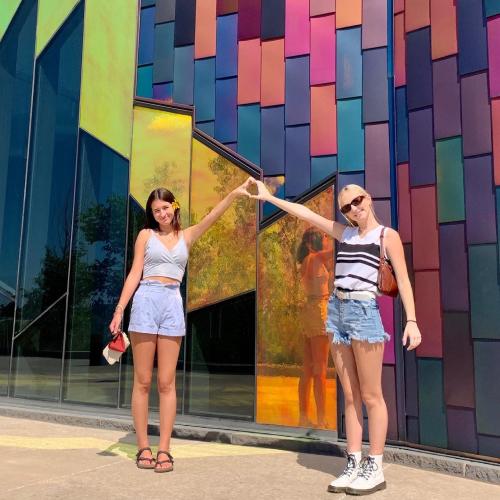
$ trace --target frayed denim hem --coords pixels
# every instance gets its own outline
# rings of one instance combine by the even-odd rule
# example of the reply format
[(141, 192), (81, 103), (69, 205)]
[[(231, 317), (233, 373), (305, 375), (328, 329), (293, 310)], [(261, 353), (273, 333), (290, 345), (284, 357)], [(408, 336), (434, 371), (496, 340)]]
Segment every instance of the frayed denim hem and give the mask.
[(354, 340), (362, 342), (367, 342), (371, 344), (390, 342), (390, 335), (384, 332), (383, 336), (364, 336), (352, 335), (347, 338), (344, 338), (332, 332), (328, 332), (329, 335), (332, 335), (332, 343), (339, 345), (351, 345), (351, 341)]

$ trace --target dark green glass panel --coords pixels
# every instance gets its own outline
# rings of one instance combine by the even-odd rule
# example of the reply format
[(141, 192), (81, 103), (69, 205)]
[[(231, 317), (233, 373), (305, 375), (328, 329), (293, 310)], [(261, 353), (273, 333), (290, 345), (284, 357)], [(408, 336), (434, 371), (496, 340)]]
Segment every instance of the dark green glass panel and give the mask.
[(14, 296), (12, 295), (0, 285), (0, 395), (6, 395), (8, 388), (8, 379), (10, 356), (14, 309)]

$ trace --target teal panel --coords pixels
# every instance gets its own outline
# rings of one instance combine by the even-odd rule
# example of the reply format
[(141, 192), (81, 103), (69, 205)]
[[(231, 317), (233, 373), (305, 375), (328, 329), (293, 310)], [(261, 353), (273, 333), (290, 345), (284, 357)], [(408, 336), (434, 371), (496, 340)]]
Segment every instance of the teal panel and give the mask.
[(148, 98), (153, 98), (153, 65), (149, 65), (147, 66), (139, 67), (137, 71), (136, 94), (138, 96)]
[(256, 165), (260, 165), (260, 138), (261, 134), (260, 127), (260, 104), (253, 104), (255, 105), (238, 106), (238, 153)]
[(488, 17), (500, 14), (500, 0), (484, 0), (485, 12), (486, 16)]
[(464, 192), (464, 178), (462, 154), (462, 141), (461, 137), (455, 137), (453, 138), (440, 140), (436, 141), (436, 162), (437, 184), (438, 210), (438, 222), (448, 222), (465, 220)]
[(338, 122), (337, 126), (338, 134), (338, 167), (340, 172), (355, 171), (364, 170), (364, 128), (362, 122), (362, 98), (357, 99), (341, 100), (337, 101), (337, 116)]
[(500, 339), (500, 297), (499, 266), (497, 251), (497, 245), (493, 244), (486, 245), (469, 245), (469, 278), (472, 336), (474, 338), (495, 339)]
[(442, 448), (447, 448), (446, 408), (445, 407), (443, 385), (443, 373), (442, 360), (436, 359), (427, 359), (419, 358), (418, 363), (419, 414), (420, 438), (420, 444), (435, 446)]
[(215, 120), (215, 57), (211, 58), (195, 60), (195, 72), (194, 95), (195, 111), (196, 121), (206, 121)]
[(335, 172), (336, 172), (337, 168), (337, 156), (325, 156), (321, 157), (311, 157), (311, 186), (321, 182), (324, 179)]

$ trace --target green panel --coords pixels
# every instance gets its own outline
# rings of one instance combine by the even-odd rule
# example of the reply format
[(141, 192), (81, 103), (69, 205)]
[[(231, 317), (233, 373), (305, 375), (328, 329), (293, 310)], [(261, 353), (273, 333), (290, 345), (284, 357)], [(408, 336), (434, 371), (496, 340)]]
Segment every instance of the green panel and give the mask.
[(260, 165), (260, 141), (261, 137), (260, 122), (260, 104), (254, 105), (238, 106), (238, 153), (256, 165)]
[(488, 17), (500, 14), (500, 0), (484, 0), (485, 10), (486, 16)]
[(137, 68), (137, 95), (142, 97), (149, 98), (153, 98), (153, 65), (148, 65)]
[(356, 99), (341, 100), (337, 101), (338, 137), (338, 164), (339, 172), (357, 171), (364, 170), (364, 129), (362, 121), (362, 98)]
[(81, 0), (38, 0), (38, 14), (37, 21), (36, 44), (35, 51), (37, 57), (40, 54), (53, 36), (67, 18), (75, 6)]
[[(497, 242), (500, 242), (500, 187), (496, 187), (496, 211), (497, 231)], [(500, 271), (500, 243), (498, 243), (497, 246), (498, 261), (497, 266), (498, 264), (498, 268)]]
[(469, 246), (469, 272), (472, 336), (473, 338), (496, 339), (500, 339), (500, 295), (499, 266), (496, 243), (486, 245), (473, 245)]
[(3, 37), (18, 8), (21, 3), (21, 0), (2, 0), (0, 10), (0, 42)]
[(446, 410), (444, 400), (442, 359), (425, 359), (419, 358), (418, 363), (419, 414), (420, 436), (420, 443), (443, 448), (447, 447)]
[(438, 218), (439, 222), (447, 222), (465, 220), (464, 191), (462, 148), (462, 141), (461, 137), (452, 138), (436, 141), (436, 159), (438, 206)]
[(137, 2), (118, 0), (87, 0), (85, 4), (85, 20), (80, 114), (80, 127), (126, 158), (130, 157), (132, 126), (133, 95), (134, 91), (136, 45), (137, 33)]

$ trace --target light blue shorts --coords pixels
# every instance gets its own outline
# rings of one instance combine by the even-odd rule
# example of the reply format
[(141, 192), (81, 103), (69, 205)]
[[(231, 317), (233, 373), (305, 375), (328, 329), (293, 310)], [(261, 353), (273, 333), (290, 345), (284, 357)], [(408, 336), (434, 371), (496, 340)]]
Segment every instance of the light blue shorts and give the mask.
[(185, 320), (182, 299), (180, 292), (180, 286), (177, 284), (167, 284), (152, 280), (142, 280), (139, 287), (135, 293), (132, 304), (131, 313), (128, 331), (133, 332), (163, 335), (168, 336), (185, 336)]
[(370, 343), (386, 342), (390, 340), (390, 336), (384, 331), (379, 311), (379, 307), (375, 299), (367, 300), (341, 299), (332, 294), (329, 299), (326, 326), (327, 333), (333, 334), (333, 343), (338, 344), (351, 345), (351, 340), (366, 341)]

